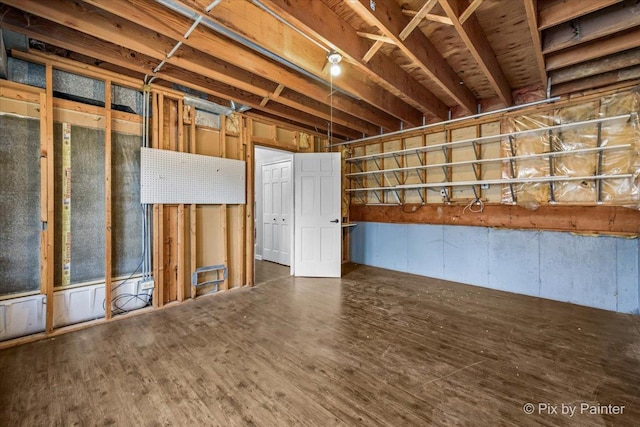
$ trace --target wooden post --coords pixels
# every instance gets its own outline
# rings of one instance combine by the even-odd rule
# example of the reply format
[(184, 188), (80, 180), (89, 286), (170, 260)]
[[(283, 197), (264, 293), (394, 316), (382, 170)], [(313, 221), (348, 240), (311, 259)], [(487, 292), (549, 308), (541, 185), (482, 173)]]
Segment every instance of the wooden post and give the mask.
[(246, 263), (245, 267), (246, 271), (245, 282), (246, 285), (253, 286), (254, 282), (254, 232), (255, 234), (254, 213), (254, 146), (249, 129), (252, 129), (251, 118), (243, 119), (241, 135), (246, 146), (245, 153), (247, 182), (246, 183), (246, 214), (245, 221), (246, 225), (245, 230), (245, 257)]
[(105, 315), (106, 319), (111, 319), (112, 315), (111, 305), (112, 299), (112, 193), (111, 195), (112, 187), (112, 141), (111, 134), (112, 126), (111, 95), (111, 81), (107, 80), (105, 82)]
[[(191, 204), (190, 209), (190, 276), (194, 273), (197, 267), (196, 258), (196, 217), (196, 204)], [(196, 154), (196, 115), (195, 108), (192, 107), (189, 112), (191, 121), (190, 132), (190, 145), (189, 149), (192, 154)], [(195, 299), (197, 290), (195, 286), (191, 286), (191, 298)]]
[[(244, 285), (246, 282), (246, 269), (245, 265), (246, 259), (246, 253), (248, 249), (245, 244), (246, 224), (245, 218), (246, 218), (247, 205), (240, 205), (240, 224), (241, 230), (239, 236), (238, 235), (240, 252), (238, 256), (237, 264), (240, 270), (239, 273), (240, 277), (238, 282), (240, 286)], [(241, 149), (240, 152), (239, 159), (247, 159), (247, 148), (246, 141), (244, 137), (244, 130), (242, 124), (242, 117), (239, 117), (239, 141)], [(245, 183), (245, 188), (248, 188), (248, 182)], [(246, 175), (248, 181), (248, 172)]]
[[(153, 292), (153, 307), (159, 307), (159, 301), (162, 295), (159, 289), (159, 262), (159, 250), (158, 235), (159, 231), (158, 226), (158, 219), (159, 205), (154, 203), (152, 210), (153, 212), (152, 219), (153, 241), (153, 245), (152, 267), (155, 284)], [(152, 148), (158, 148), (158, 129), (159, 125), (158, 110), (158, 94), (155, 92), (151, 92), (152, 102), (151, 119), (152, 117)]]
[[(221, 213), (221, 234), (223, 245), (223, 264), (228, 268), (228, 278), (223, 281), (221, 288), (223, 290), (229, 289), (229, 277), (231, 277), (231, 266), (229, 263), (228, 249), (229, 245), (228, 240), (229, 240), (227, 218), (227, 205), (223, 203), (220, 207)], [(226, 158), (226, 116), (220, 116), (220, 130), (221, 154), (221, 158)]]
[[(184, 301), (184, 289), (185, 291), (184, 274), (185, 270), (184, 241), (185, 225), (184, 204), (178, 204), (178, 219), (177, 242), (178, 253), (177, 278), (177, 300), (180, 302)], [(178, 152), (184, 152), (184, 134), (183, 99), (179, 99), (177, 108), (178, 110)]]
[(49, 188), (49, 160), (53, 157), (48, 150), (47, 94), (42, 92), (39, 97), (40, 117), (40, 179), (41, 183), (40, 194), (40, 218), (41, 222), (40, 245), (40, 293), (46, 296), (48, 287), (49, 264), (47, 248), (48, 242), (48, 229), (49, 225), (48, 206), (48, 202), (50, 197)]
[[(158, 204), (154, 206), (154, 220), (157, 220), (157, 225), (154, 236), (154, 245), (158, 246), (157, 257), (154, 261), (157, 267), (156, 286), (158, 292), (157, 307), (162, 307), (165, 301), (164, 286), (164, 205)], [(163, 126), (164, 124), (164, 95), (158, 92), (156, 108), (153, 113), (157, 118), (156, 122), (157, 126), (156, 138), (154, 148), (162, 149), (164, 138)]]
[(55, 225), (54, 218), (55, 213), (54, 196), (54, 167), (53, 114), (53, 69), (51, 63), (45, 66), (46, 114), (46, 124), (47, 166), (48, 181), (47, 214), (48, 219), (47, 226), (47, 269), (46, 296), (46, 333), (53, 332), (54, 279), (54, 229)]

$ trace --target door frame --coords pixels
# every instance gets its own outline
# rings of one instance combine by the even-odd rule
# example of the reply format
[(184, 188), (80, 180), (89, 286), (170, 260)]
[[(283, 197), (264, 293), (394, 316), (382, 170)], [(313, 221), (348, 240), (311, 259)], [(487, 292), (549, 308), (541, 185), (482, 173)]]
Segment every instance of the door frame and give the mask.
[[(291, 166), (290, 216), (290, 225), (291, 229), (290, 236), (290, 275), (293, 276), (295, 271), (295, 265), (294, 246), (295, 238), (294, 191), (294, 185), (293, 164), (295, 151), (282, 147), (274, 147), (257, 143), (252, 143), (253, 149), (254, 186), (253, 196), (252, 200), (247, 200), (247, 203), (251, 202), (253, 205), (254, 219), (252, 222), (252, 231), (256, 236), (256, 219), (262, 220), (262, 211), (258, 212), (256, 197), (257, 191), (263, 192), (263, 188), (258, 189), (255, 185), (257, 164), (256, 163), (256, 149), (261, 149), (281, 152), (290, 156)], [(254, 244), (251, 249), (253, 256), (253, 265), (252, 263), (254, 285), (255, 283), (255, 263), (256, 247), (254, 239)], [(273, 164), (285, 160), (275, 160), (264, 164)], [(260, 167), (260, 174), (262, 172)]]

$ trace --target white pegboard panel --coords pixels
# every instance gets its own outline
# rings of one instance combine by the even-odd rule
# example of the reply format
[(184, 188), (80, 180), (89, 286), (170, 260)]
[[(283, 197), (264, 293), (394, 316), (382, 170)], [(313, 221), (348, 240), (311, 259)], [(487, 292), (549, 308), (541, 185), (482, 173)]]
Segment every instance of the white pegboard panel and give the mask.
[(245, 204), (245, 173), (246, 165), (244, 161), (215, 157), (148, 148), (142, 147), (141, 152), (141, 204)]

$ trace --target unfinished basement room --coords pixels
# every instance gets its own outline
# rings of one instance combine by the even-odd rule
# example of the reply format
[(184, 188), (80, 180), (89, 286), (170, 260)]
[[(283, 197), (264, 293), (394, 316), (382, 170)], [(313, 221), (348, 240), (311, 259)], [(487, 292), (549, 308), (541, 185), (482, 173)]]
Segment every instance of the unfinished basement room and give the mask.
[(0, 0), (0, 426), (640, 426), (640, 0)]

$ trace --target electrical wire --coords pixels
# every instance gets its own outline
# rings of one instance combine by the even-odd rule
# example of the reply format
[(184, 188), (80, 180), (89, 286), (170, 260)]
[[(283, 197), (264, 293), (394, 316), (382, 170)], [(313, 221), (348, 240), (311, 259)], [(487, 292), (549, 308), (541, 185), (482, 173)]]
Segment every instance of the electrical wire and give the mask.
[[(472, 200), (467, 204), (463, 210), (463, 214), (465, 214), (467, 210), (472, 213), (479, 213), (483, 212), (485, 206), (483, 201), (479, 198), (475, 198), (477, 199)], [(479, 206), (479, 208), (474, 209), (475, 205)]]

